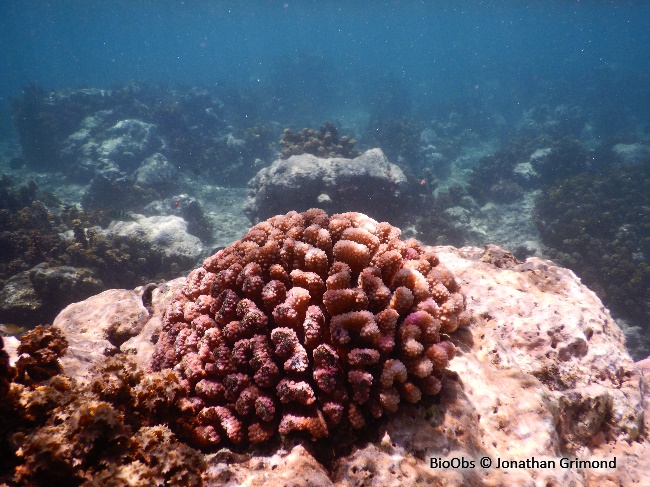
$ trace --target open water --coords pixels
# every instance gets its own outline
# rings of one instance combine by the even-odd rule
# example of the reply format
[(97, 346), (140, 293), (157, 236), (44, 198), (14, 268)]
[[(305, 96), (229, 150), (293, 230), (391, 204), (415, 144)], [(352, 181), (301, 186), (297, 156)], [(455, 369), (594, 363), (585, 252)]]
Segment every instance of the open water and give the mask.
[(280, 98), (292, 96), (307, 106), (315, 120), (372, 111), (386, 86), (399, 91), (399, 100), (391, 110), (413, 111), (434, 110), (451, 103), (481, 103), (485, 110), (496, 108), (510, 121), (534, 100), (576, 104), (586, 107), (606, 107), (647, 118), (650, 105), (650, 3), (642, 1), (337, 1), (279, 0), (235, 2), (229, 1), (2, 1), (0, 6), (0, 105), (3, 130), (10, 129), (8, 99), (19, 96), (22, 86), (31, 83), (54, 89), (77, 87), (107, 88), (132, 79), (163, 83), (214, 84), (265, 91)]

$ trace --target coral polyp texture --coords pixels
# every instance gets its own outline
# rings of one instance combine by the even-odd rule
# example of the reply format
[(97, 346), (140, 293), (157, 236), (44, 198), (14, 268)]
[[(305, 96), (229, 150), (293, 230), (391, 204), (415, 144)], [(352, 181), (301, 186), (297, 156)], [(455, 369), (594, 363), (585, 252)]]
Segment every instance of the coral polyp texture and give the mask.
[(469, 321), (464, 297), (453, 275), (439, 261), (436, 255), (413, 239), (400, 240), (401, 231), (385, 222), (379, 223), (361, 213), (334, 214), (331, 218), (322, 210), (312, 209), (302, 213), (292, 212), (271, 218), (252, 227), (243, 238), (208, 258), (200, 269), (193, 270), (169, 307), (151, 364), (153, 371), (173, 367), (180, 375), (185, 394), (178, 405), (181, 415), (178, 424), (194, 443), (206, 448), (224, 442), (239, 445), (264, 442), (276, 436), (299, 432), (314, 439), (329, 437), (337, 428), (362, 428), (368, 421), (396, 411), (400, 403), (418, 403), (423, 396), (439, 394), (443, 371), (457, 351), (447, 335)]

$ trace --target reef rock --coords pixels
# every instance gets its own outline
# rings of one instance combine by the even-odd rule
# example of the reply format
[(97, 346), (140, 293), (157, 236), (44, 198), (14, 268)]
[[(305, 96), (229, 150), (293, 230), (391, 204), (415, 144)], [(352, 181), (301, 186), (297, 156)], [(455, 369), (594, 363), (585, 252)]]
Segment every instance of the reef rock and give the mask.
[(248, 197), (244, 207), (244, 212), (252, 222), (263, 220), (276, 214), (285, 213), (291, 210), (303, 211), (315, 207), (322, 208), (330, 214), (347, 211), (356, 211), (364, 213), (377, 220), (396, 221), (406, 201), (406, 177), (399, 167), (389, 162), (381, 149), (372, 149), (353, 159), (339, 158), (320, 158), (310, 154), (295, 155), (285, 159), (278, 159), (271, 166), (262, 169), (248, 183)]
[(178, 183), (179, 174), (175, 166), (162, 154), (156, 153), (145, 159), (138, 169), (135, 171), (136, 183), (140, 186), (154, 188), (163, 193), (173, 187)]
[(632, 164), (650, 160), (650, 148), (648, 145), (640, 143), (626, 144), (620, 143), (613, 146), (612, 150), (620, 159), (623, 164)]
[(30, 277), (30, 271), (23, 271), (12, 276), (5, 284), (0, 291), (0, 319), (6, 322), (14, 322), (19, 323), (30, 322), (44, 318), (43, 302), (38, 296), (34, 289), (32, 281)]
[(107, 289), (104, 283), (100, 280), (92, 269), (86, 268), (66, 266), (52, 266), (42, 263), (29, 270), (16, 274), (9, 279), (0, 291), (0, 320), (11, 323), (19, 323), (23, 326), (34, 326), (39, 323), (50, 322), (65, 305), (81, 300)]
[[(348, 435), (334, 437), (331, 450), (316, 448), (310, 440), (288, 439), (275, 449), (254, 449), (236, 453), (225, 449), (206, 457), (203, 484), (231, 486), (317, 485), (330, 486), (372, 485), (393, 486), (437, 485), (458, 486), (553, 485), (599, 486), (606, 485), (650, 485), (650, 443), (646, 435), (650, 410), (645, 400), (650, 384), (626, 351), (623, 334), (594, 293), (581, 284), (573, 272), (536, 257), (520, 262), (503, 249), (491, 246), (485, 249), (437, 247), (431, 249), (453, 274), (466, 295), (466, 305), (473, 321), (449, 335), (458, 350), (443, 378), (441, 393), (430, 401), (403, 407), (365, 432), (362, 441), (341, 449)], [(141, 366), (150, 362), (161, 328), (164, 311), (186, 280), (180, 279), (158, 286), (152, 285), (131, 291), (108, 291), (65, 309), (55, 322), (70, 344), (62, 362), (64, 372), (81, 378), (90, 373), (89, 365), (104, 353), (129, 352)], [(606, 462), (586, 468), (578, 468), (575, 461)], [(561, 462), (575, 462), (568, 468)]]
[(110, 110), (103, 110), (85, 118), (81, 123), (79, 129), (68, 137), (63, 143), (61, 153), (64, 169), (67, 175), (75, 180), (82, 182), (87, 182), (102, 171), (115, 170), (130, 174), (148, 158), (161, 151), (166, 151), (166, 141), (159, 133), (156, 125), (136, 119), (115, 120), (115, 114)]
[(103, 137), (97, 148), (97, 154), (100, 159), (107, 159), (116, 163), (122, 170), (131, 171), (137, 168), (147, 156), (165, 148), (165, 141), (160, 137), (154, 124), (148, 123), (135, 119), (125, 119), (118, 122), (104, 132)]
[(30, 271), (32, 282), (35, 290), (39, 296), (46, 298), (51, 307), (61, 308), (61, 304), (67, 304), (81, 300), (105, 290), (106, 287), (93, 269), (65, 266), (58, 266), (50, 267), (40, 263)]
[(152, 338), (160, 333), (163, 314), (173, 295), (173, 291), (183, 285), (184, 279), (180, 278), (163, 284), (142, 286), (132, 290), (115, 289), (106, 291), (81, 302), (67, 306), (56, 318), (53, 325), (62, 330), (70, 345), (65, 356), (60, 359), (65, 374), (74, 377), (82, 383), (89, 383), (93, 376), (91, 368), (104, 356), (122, 352), (131, 355), (144, 371), (147, 367), (154, 350)]
[[(188, 232), (188, 223), (181, 217), (172, 215), (147, 217), (132, 213), (130, 221), (116, 220), (111, 222), (106, 229), (94, 226), (94, 230), (98, 235), (117, 240), (121, 238), (140, 239), (151, 244), (153, 249), (160, 252), (166, 257), (182, 266), (193, 266), (200, 258), (204, 250), (201, 240)], [(67, 240), (74, 241), (74, 235), (71, 230), (62, 234)]]
[(114, 235), (133, 236), (140, 236), (150, 241), (155, 249), (163, 251), (168, 257), (176, 259), (184, 259), (188, 261), (195, 261), (203, 251), (203, 246), (198, 238), (188, 233), (187, 228), (187, 223), (183, 218), (176, 216), (153, 216), (137, 218), (137, 221), (115, 221), (108, 225), (107, 232)]

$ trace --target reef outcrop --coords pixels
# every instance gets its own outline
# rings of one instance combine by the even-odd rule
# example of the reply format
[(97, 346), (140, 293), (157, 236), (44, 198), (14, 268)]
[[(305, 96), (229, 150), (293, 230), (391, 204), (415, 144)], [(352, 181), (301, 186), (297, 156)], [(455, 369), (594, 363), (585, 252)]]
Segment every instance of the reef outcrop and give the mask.
[(203, 243), (189, 232), (205, 235), (213, 230), (206, 221), (197, 202), (187, 199), (178, 199), (179, 209), (185, 219), (174, 215), (146, 217), (134, 214), (123, 214), (128, 221), (119, 220), (111, 223), (108, 212), (81, 211), (72, 206), (63, 206), (54, 196), (40, 191), (33, 180), (24, 186), (14, 187), (10, 177), (1, 177), (0, 183), (0, 321), (29, 327), (51, 322), (64, 307), (112, 287), (132, 287), (140, 283), (178, 275), (180, 269), (194, 268), (205, 256)]
[[(252, 162), (257, 159), (268, 160), (273, 157), (275, 135), (266, 127), (239, 113), (242, 109), (241, 101), (231, 100), (227, 106), (215, 86), (199, 87), (164, 86), (134, 81), (117, 85), (111, 90), (89, 89), (46, 90), (34, 85), (24, 87), (22, 96), (11, 100), (12, 115), (24, 156), (14, 164), (46, 171), (62, 171), (69, 179), (82, 184), (95, 180), (86, 190), (86, 210), (97, 205), (119, 210), (136, 210), (145, 200), (150, 201), (178, 190), (178, 178), (172, 177), (176, 169), (201, 171), (203, 176), (217, 181), (243, 185), (258, 169)], [(168, 160), (170, 164), (157, 164), (162, 171), (147, 175), (151, 168), (151, 159)], [(121, 190), (120, 198), (115, 198), (116, 189)]]
[(302, 211), (315, 207), (324, 208), (329, 214), (350, 211), (356, 211), (364, 213), (377, 220), (398, 222), (408, 201), (407, 196), (407, 178), (399, 167), (391, 163), (380, 149), (372, 149), (355, 158), (351, 159), (338, 157), (323, 158), (308, 154), (295, 155), (285, 159), (278, 159), (270, 166), (262, 169), (248, 182), (248, 197), (244, 206), (244, 211), (252, 223), (293, 210)]
[[(168, 370), (145, 374), (161, 332), (165, 312), (178, 294), (200, 288), (201, 280), (180, 279), (133, 290), (113, 290), (70, 306), (57, 319), (56, 324), (69, 345), (60, 361), (63, 372), (31, 391), (13, 383), (8, 395), (21, 398), (31, 414), (51, 414), (39, 404), (63, 403), (36, 433), (26, 430), (5, 445), (23, 449), (16, 468), (25, 482), (35, 475), (75, 473), (80, 479), (129, 478), (129, 474), (171, 482), (188, 474), (194, 485), (285, 485), (290, 478), (293, 485), (347, 486), (373, 484), (390, 486), (439, 485), (463, 486), (524, 485), (650, 485), (650, 442), (647, 437), (650, 408), (646, 399), (650, 386), (647, 361), (635, 364), (626, 350), (623, 334), (595, 294), (583, 285), (573, 272), (536, 257), (521, 262), (503, 248), (479, 248), (427, 247), (452, 274), (464, 293), (471, 322), (448, 335), (458, 352), (442, 375), (440, 394), (413, 404), (402, 404), (394, 414), (378, 420), (358, 438), (352, 429), (318, 442), (290, 434), (270, 446), (228, 447), (207, 456), (187, 446), (166, 426), (179, 412), (170, 409), (182, 388), (178, 373)], [(73, 384), (67, 376), (92, 387), (96, 395), (85, 403), (70, 400)], [(432, 461), (450, 461), (454, 459), (476, 462), (472, 468), (432, 468)], [(559, 464), (564, 461), (614, 461), (605, 467), (581, 468)], [(5, 346), (14, 364), (17, 357), (16, 340), (5, 336)], [(556, 465), (536, 466), (533, 461), (554, 461)], [(503, 460), (518, 462), (516, 467), (503, 468)], [(488, 457), (492, 466), (480, 466), (481, 457)], [(112, 449), (97, 448), (109, 439)], [(48, 433), (58, 434), (56, 444)]]

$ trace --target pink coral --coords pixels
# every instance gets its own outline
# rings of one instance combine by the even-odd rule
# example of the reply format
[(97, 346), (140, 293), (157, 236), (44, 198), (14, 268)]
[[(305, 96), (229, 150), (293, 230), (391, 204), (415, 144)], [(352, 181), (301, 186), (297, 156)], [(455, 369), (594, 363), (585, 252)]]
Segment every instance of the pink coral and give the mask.
[(424, 396), (440, 392), (442, 373), (456, 352), (453, 344), (445, 340), (459, 325), (468, 324), (464, 298), (453, 275), (439, 261), (436, 255), (412, 239), (401, 241), (399, 229), (357, 213), (336, 214), (330, 218), (322, 211), (314, 209), (302, 213), (292, 212), (272, 218), (253, 227), (245, 237), (205, 260), (203, 267), (191, 272), (185, 285), (170, 305), (151, 365), (155, 371), (173, 367), (180, 375), (180, 386), (185, 389), (178, 402), (183, 428), (198, 445), (210, 447), (227, 441), (233, 444), (262, 443), (277, 435), (300, 431), (316, 439), (327, 437), (336, 428), (345, 424), (361, 429), (369, 420), (397, 410), (401, 401), (416, 403)]

